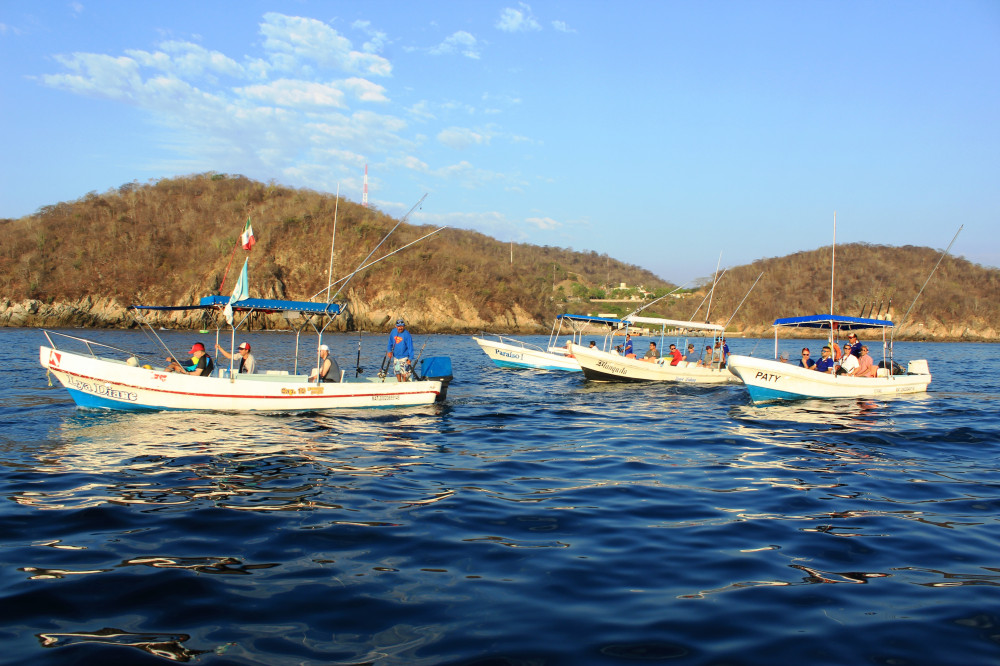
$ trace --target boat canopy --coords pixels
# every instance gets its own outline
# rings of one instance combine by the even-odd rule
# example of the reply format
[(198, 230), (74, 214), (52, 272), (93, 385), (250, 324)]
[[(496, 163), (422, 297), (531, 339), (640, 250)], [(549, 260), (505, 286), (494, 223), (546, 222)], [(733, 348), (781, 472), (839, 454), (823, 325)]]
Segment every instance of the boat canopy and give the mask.
[(827, 314), (818, 314), (799, 317), (779, 318), (774, 321), (774, 327), (783, 326), (826, 329), (834, 328), (841, 330), (876, 328), (892, 328), (894, 325), (892, 321), (886, 320), (862, 318)]
[(689, 321), (672, 320), (659, 318), (635, 316), (628, 316), (625, 321), (635, 324), (650, 324), (666, 327), (694, 330), (701, 330), (721, 332), (725, 330), (722, 325)]
[(556, 317), (557, 320), (565, 319), (574, 321), (600, 323), (611, 325), (620, 325), (625, 323), (622, 319), (610, 318), (586, 315), (566, 314), (561, 314)]
[[(331, 316), (339, 314), (342, 307), (336, 303), (329, 303), (305, 301), (293, 301), (255, 298), (247, 298), (233, 303), (231, 308), (235, 311), (284, 312), (297, 312), (313, 314), (324, 314)], [(230, 296), (214, 295), (201, 298), (199, 305), (183, 306), (159, 306), (133, 305), (132, 307), (139, 310), (172, 311), (217, 308), (222, 308), (229, 304)]]

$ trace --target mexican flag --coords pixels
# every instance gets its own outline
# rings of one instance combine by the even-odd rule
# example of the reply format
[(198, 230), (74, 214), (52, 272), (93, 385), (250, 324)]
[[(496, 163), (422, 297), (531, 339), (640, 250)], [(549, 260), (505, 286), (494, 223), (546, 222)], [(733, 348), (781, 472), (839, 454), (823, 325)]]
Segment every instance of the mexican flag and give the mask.
[(251, 250), (256, 241), (249, 216), (241, 236), (241, 243), (244, 250)]

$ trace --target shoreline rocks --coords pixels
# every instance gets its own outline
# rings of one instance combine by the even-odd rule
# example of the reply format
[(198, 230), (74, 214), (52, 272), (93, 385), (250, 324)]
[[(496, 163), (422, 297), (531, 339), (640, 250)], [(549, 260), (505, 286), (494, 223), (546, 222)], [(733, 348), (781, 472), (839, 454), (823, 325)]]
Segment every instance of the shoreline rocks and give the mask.
[[(551, 321), (539, 322), (516, 304), (492, 321), (483, 320), (474, 309), (455, 301), (444, 303), (431, 298), (420, 312), (397, 311), (373, 307), (361, 301), (354, 301), (343, 317), (339, 318), (330, 329), (338, 331), (388, 331), (389, 323), (400, 316), (405, 317), (412, 330), (430, 334), (472, 334), (481, 332), (524, 335), (549, 333)], [(0, 328), (67, 328), (128, 329), (141, 326), (135, 314), (112, 298), (88, 296), (78, 301), (47, 303), (33, 299), (16, 302), (0, 297)], [(988, 326), (981, 327), (935, 322), (909, 324), (897, 340), (951, 342), (1000, 342), (1000, 331)], [(143, 311), (138, 316), (155, 328), (199, 330), (216, 327), (216, 318), (222, 314), (199, 310)], [(291, 321), (281, 313), (267, 314), (255, 313), (250, 323), (251, 330), (292, 330), (303, 320)], [(752, 326), (727, 335), (733, 338), (768, 338), (774, 336), (771, 326)], [(782, 331), (782, 338), (817, 338), (817, 331)]]

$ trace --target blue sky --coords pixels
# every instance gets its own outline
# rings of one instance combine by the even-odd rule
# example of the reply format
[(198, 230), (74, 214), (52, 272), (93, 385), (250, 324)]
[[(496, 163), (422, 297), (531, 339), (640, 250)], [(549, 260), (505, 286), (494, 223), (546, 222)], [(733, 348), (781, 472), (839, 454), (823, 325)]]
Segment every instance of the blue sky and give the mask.
[[(961, 223), (966, 226), (952, 252), (987, 266), (1000, 266), (1000, 1), (758, 2), (589, 1), (335, 2), (331, 1), (145, 2), (4, 0), (0, 6), (0, 217), (20, 217), (47, 205), (135, 182), (213, 171), (334, 193), (361, 201), (364, 164), (368, 164), (370, 204), (399, 217), (426, 193), (430, 195), (410, 221), (474, 229), (496, 238), (610, 254), (678, 283), (712, 274), (720, 256), (725, 267), (830, 244), (835, 211), (838, 241), (945, 248)], [(264, 234), (268, 220), (257, 219), (254, 226)]]

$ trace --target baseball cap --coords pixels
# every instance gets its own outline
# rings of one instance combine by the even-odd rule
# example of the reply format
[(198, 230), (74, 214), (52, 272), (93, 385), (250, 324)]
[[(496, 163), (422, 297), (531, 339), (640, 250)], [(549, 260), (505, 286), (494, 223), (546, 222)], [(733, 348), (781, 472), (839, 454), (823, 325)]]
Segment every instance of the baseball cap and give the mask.
[(329, 351), (329, 349), (328, 345), (324, 344), (323, 344), (319, 346), (319, 351)]
[(396, 326), (406, 326), (404, 319), (401, 318), (396, 320)]
[(243, 349), (250, 350), (251, 347), (249, 343), (245, 342), (241, 342), (241, 343), (238, 348)]
[(197, 342), (192, 345), (192, 347), (188, 353), (192, 354), (197, 351), (205, 352), (205, 348), (203, 344), (199, 342)]

